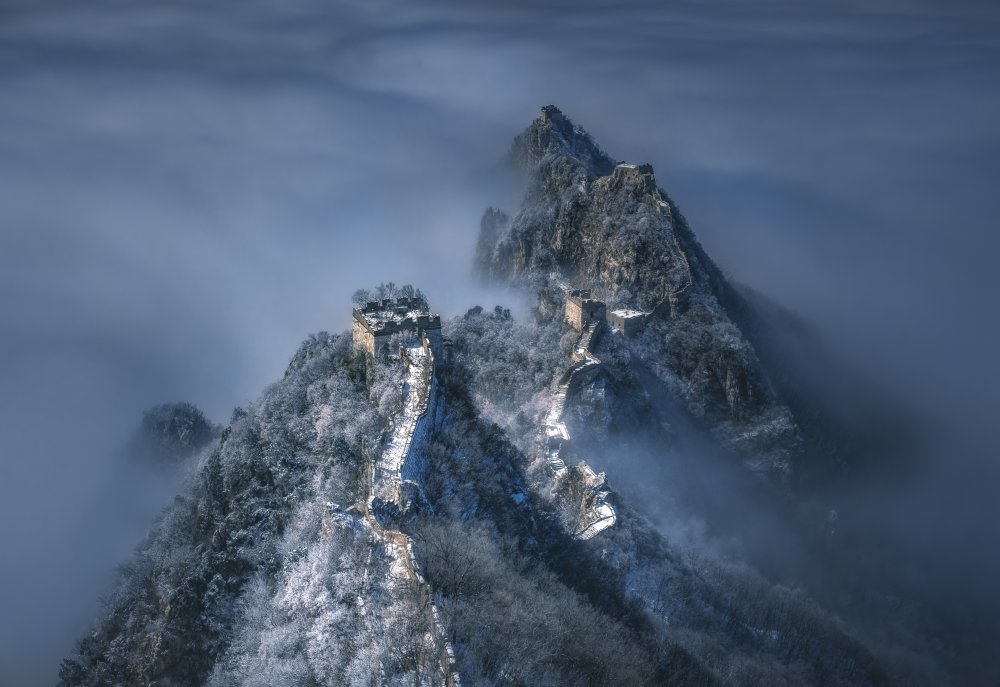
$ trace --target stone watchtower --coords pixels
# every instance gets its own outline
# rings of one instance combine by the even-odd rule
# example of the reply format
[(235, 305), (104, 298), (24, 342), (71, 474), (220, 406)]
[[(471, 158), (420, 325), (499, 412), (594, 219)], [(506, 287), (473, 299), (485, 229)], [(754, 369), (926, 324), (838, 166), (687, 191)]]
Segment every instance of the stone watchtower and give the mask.
[(605, 304), (593, 298), (590, 290), (573, 290), (566, 296), (565, 305), (565, 314), (567, 322), (576, 330), (582, 331), (585, 326), (591, 322), (605, 320)]
[(352, 335), (355, 350), (362, 350), (372, 357), (378, 356), (394, 334), (410, 332), (417, 336), (425, 335), (433, 351), (439, 351), (441, 342), (441, 323), (439, 315), (431, 313), (427, 302), (421, 298), (401, 298), (367, 302), (362, 308), (354, 308), (352, 314)]
[(626, 337), (631, 338), (640, 334), (648, 318), (648, 314), (641, 311), (630, 309), (617, 309), (608, 313), (608, 323), (613, 330), (620, 332)]

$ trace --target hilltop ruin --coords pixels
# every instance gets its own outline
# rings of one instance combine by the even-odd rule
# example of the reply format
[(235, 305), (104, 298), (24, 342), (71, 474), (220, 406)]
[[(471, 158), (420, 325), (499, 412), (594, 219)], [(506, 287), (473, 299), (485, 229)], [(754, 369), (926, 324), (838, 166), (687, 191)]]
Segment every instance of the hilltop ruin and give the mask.
[(439, 314), (431, 314), (427, 301), (419, 297), (401, 297), (394, 299), (389, 298), (366, 303), (363, 307), (352, 309), (352, 334), (355, 350), (362, 350), (372, 357), (378, 357), (394, 335), (410, 333), (419, 338), (426, 336), (431, 348), (438, 351), (441, 340), (441, 322)]
[(575, 330), (584, 332), (590, 325), (607, 323), (611, 330), (629, 337), (637, 336), (642, 330), (651, 313), (630, 309), (619, 309), (607, 311), (605, 303), (593, 297), (593, 293), (589, 290), (582, 290), (578, 289), (565, 291), (565, 319)]

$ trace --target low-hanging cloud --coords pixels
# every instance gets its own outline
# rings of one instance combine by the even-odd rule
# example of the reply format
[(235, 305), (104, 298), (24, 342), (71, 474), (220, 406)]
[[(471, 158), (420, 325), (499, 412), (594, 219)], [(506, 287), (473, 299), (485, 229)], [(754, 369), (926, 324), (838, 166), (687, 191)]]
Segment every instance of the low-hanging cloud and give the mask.
[[(966, 490), (997, 475), (986, 429), (999, 408), (994, 295), (1000, 291), (992, 264), (998, 246), (992, 198), (1000, 157), (997, 15), (989, 3), (719, 2), (346, 2), (9, 2), (0, 12), (0, 250), (2, 507), (6, 549), (0, 573), (0, 682), (52, 682), (58, 660), (84, 628), (113, 567), (142, 533), (163, 497), (151, 498), (147, 511), (112, 530), (122, 513), (102, 506), (115, 475), (114, 454), (147, 406), (170, 399), (193, 400), (218, 422), (279, 375), (297, 343), (310, 331), (345, 329), (352, 290), (384, 280), (417, 283), (446, 314), (495, 297), (468, 280), (479, 215), (487, 202), (512, 207), (515, 199), (495, 168), (513, 136), (545, 103), (556, 103), (618, 157), (654, 163), (660, 183), (678, 202), (708, 250), (731, 275), (806, 315), (878, 385), (893, 389), (939, 426), (940, 459), (928, 468), (945, 486), (940, 492), (915, 490), (899, 501), (939, 498), (929, 550), (964, 532), (995, 568), (984, 489)], [(941, 577), (962, 572), (942, 563)]]

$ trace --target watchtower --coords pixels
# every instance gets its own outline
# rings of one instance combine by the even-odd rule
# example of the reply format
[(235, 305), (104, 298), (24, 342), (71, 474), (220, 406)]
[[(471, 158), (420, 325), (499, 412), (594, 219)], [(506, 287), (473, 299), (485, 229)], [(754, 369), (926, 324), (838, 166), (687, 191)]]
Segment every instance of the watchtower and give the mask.
[(608, 322), (612, 329), (620, 332), (625, 336), (630, 338), (636, 336), (641, 333), (647, 318), (647, 314), (641, 311), (629, 309), (618, 309), (611, 311), (608, 315)]
[(410, 332), (418, 336), (425, 334), (433, 351), (440, 350), (441, 338), (441, 323), (439, 315), (431, 313), (427, 302), (421, 298), (401, 298), (367, 302), (363, 307), (352, 309), (352, 336), (355, 350), (362, 350), (372, 357), (377, 357), (394, 334)]
[(565, 302), (565, 316), (568, 323), (575, 329), (580, 331), (591, 322), (604, 320), (606, 311), (605, 304), (601, 301), (594, 299), (590, 290), (573, 290), (567, 294)]

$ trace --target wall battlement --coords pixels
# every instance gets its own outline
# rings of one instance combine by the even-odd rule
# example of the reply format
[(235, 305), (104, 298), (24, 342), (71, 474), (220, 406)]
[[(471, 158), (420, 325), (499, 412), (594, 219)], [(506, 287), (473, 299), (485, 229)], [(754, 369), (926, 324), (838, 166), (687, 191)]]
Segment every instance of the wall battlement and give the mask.
[(439, 315), (431, 313), (427, 302), (421, 298), (401, 298), (367, 302), (363, 307), (352, 309), (352, 336), (355, 349), (364, 351), (375, 358), (393, 335), (404, 333), (412, 333), (417, 336), (426, 335), (433, 348), (437, 348), (441, 340), (441, 323)]

